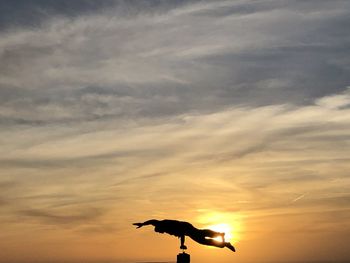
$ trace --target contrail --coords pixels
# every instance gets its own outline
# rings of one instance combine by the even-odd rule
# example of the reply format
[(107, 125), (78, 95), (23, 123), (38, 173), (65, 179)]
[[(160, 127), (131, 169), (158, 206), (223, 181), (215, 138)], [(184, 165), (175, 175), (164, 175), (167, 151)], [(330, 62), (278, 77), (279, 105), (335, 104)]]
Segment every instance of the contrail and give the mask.
[(293, 203), (305, 197), (306, 194), (303, 194), (299, 196), (292, 200), (291, 203)]

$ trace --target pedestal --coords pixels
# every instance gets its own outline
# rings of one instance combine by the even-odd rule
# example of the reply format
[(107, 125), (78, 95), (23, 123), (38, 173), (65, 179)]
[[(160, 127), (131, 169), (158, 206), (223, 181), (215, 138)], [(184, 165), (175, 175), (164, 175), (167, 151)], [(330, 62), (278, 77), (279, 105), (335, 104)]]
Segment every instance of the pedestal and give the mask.
[(184, 252), (177, 255), (177, 263), (190, 263), (190, 255)]

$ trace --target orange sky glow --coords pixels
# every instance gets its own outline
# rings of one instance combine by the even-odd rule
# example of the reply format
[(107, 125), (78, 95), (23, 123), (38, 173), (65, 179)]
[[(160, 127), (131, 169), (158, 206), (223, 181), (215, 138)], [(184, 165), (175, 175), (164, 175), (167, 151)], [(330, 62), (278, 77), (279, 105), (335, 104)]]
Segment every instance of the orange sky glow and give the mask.
[[(349, 163), (341, 157), (349, 154), (349, 148), (324, 141), (310, 140), (310, 136), (337, 136), (347, 130), (332, 128), (322, 131), (316, 130), (307, 134), (288, 136), (280, 132), (307, 125), (309, 121), (308, 115), (312, 114), (314, 123), (334, 122), (334, 128), (349, 124), (349, 109), (329, 109), (322, 106), (313, 106), (295, 111), (281, 107), (268, 107), (257, 109), (231, 109), (218, 113), (199, 116), (187, 116), (172, 123), (132, 128), (126, 133), (113, 126), (97, 132), (64, 136), (22, 149), (26, 143), (26, 135), (21, 138), (17, 132), (7, 133), (8, 145), (18, 145), (5, 157), (42, 158), (55, 160), (61, 164), (35, 167), (19, 167), (8, 164), (2, 178), (25, 178), (26, 184), (15, 183), (6, 185), (12, 198), (4, 202), (2, 220), (1, 258), (9, 263), (26, 259), (36, 262), (54, 259), (59, 260), (112, 260), (116, 261), (171, 260), (179, 250), (179, 242), (175, 237), (156, 233), (149, 227), (137, 230), (130, 224), (152, 218), (161, 219), (167, 218), (188, 221), (200, 228), (213, 227), (223, 224), (230, 228), (231, 242), (236, 246), (237, 252), (233, 253), (227, 249), (210, 248), (199, 245), (187, 238), (187, 243), (194, 262), (212, 262), (219, 259), (223, 262), (249, 262), (263, 259), (267, 261), (281, 260), (324, 259), (346, 260), (349, 256), (347, 246), (349, 239), (349, 212), (347, 198)], [(108, 160), (93, 159), (89, 153), (96, 152), (97, 146), (99, 152), (133, 152), (120, 158), (112, 155)], [(47, 131), (35, 132), (35, 128), (19, 132), (32, 136), (35, 141), (46, 135)], [(258, 151), (247, 150), (261, 144), (266, 140), (270, 141)], [(76, 156), (76, 161), (65, 163), (65, 156)]]

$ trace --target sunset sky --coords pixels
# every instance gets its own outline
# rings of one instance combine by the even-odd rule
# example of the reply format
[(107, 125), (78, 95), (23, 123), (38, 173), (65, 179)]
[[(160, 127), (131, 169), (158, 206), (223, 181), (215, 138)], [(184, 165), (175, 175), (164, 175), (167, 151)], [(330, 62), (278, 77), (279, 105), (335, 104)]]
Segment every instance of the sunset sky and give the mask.
[(132, 223), (153, 219), (176, 219), (190, 222), (200, 229), (222, 224), (227, 227), (237, 251), (202, 246), (187, 238), (186, 243), (193, 263), (226, 263), (350, 261), (350, 0), (235, 0), (227, 1), (123, 0), (0, 0), (0, 263), (61, 263), (65, 262), (110, 263), (175, 261), (180, 242), (173, 236), (156, 234), (150, 226), (136, 230)]

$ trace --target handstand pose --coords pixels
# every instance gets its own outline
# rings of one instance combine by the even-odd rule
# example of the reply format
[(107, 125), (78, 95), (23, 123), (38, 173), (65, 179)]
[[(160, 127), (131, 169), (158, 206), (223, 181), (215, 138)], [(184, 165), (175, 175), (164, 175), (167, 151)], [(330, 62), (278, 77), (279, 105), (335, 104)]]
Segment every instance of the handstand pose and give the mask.
[[(135, 223), (132, 225), (136, 225), (138, 229), (143, 226), (150, 225), (155, 226), (154, 231), (160, 233), (167, 233), (179, 237), (181, 240), (181, 244), (180, 249), (188, 249), (184, 244), (185, 240), (185, 236), (188, 236), (195, 241), (201, 244), (223, 248), (226, 247), (235, 252), (235, 249), (230, 242), (225, 242), (224, 237), (225, 233), (218, 232), (208, 229), (197, 229), (191, 224), (187, 222), (180, 221), (174, 220), (157, 220), (153, 219), (140, 223)], [(222, 240), (221, 242), (214, 239), (212, 239), (221, 236)]]

